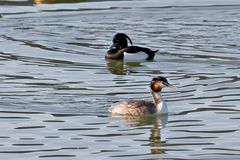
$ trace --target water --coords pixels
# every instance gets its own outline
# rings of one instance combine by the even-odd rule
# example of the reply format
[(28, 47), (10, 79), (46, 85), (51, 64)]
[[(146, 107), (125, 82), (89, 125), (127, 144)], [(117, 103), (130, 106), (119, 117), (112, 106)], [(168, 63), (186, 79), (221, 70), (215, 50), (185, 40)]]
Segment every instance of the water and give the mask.
[[(106, 1), (75, 3), (57, 3), (53, 1), (44, 1), (48, 3), (56, 3), (36, 5), (37, 1), (1, 1), (0, 15), (0, 90), (0, 155), (2, 159), (22, 159), (26, 160), (41, 159), (138, 159), (239, 159), (240, 143), (239, 139), (240, 99), (240, 48), (239, 44), (240, 24), (240, 1), (219, 1), (215, 0), (194, 2), (185, 0), (179, 1), (169, 1), (147, 0), (145, 1)], [(170, 115), (161, 117), (116, 117), (108, 114), (107, 109), (112, 103), (133, 98), (150, 99), (148, 84), (151, 78), (158, 75), (162, 75), (168, 78), (171, 83), (175, 84), (176, 89), (164, 89), (163, 96), (168, 103)], [(104, 55), (111, 42), (112, 36), (117, 32), (125, 32), (130, 36), (134, 44), (161, 50), (154, 61), (133, 62), (111, 61), (105, 61)]]

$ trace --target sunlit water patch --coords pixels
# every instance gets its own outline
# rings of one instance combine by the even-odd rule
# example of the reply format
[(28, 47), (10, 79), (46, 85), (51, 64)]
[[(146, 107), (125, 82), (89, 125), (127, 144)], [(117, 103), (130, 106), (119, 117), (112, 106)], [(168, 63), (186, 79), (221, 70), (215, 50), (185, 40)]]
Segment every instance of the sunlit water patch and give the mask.
[[(1, 3), (0, 10), (0, 82), (0, 121), (1, 133), (0, 154), (2, 158), (9, 159), (43, 159), (78, 159), (84, 157), (88, 159), (218, 159), (237, 159), (239, 155), (239, 125), (240, 113), (239, 102), (240, 90), (239, 75), (240, 71), (239, 20), (239, 1), (208, 1), (183, 3), (152, 1), (111, 1), (68, 4), (37, 5), (31, 1), (22, 1), (27, 3)], [(168, 104), (170, 113), (168, 117), (115, 117), (108, 114), (107, 109), (111, 104), (119, 101), (135, 98), (150, 100), (149, 85), (151, 78), (160, 75), (167, 77), (177, 88), (163, 90), (163, 96)], [(161, 50), (154, 61), (130, 62), (104, 60), (104, 55), (111, 42), (112, 36), (117, 32), (125, 32), (130, 36), (134, 44)]]

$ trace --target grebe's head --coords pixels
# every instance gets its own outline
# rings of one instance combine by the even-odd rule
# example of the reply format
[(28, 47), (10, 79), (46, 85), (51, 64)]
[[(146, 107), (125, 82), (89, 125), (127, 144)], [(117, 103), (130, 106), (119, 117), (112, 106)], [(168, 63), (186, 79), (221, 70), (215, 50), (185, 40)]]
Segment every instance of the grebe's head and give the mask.
[(157, 92), (159, 92), (163, 89), (161, 88), (169, 87), (173, 87), (173, 85), (168, 82), (166, 78), (162, 76), (160, 76), (153, 78), (151, 81), (150, 86), (152, 90), (152, 91)]
[(130, 38), (124, 33), (118, 33), (115, 35), (114, 36), (112, 41), (113, 43), (110, 48), (111, 49), (115, 48), (118, 49), (122, 49), (128, 47), (128, 39), (130, 43), (132, 46), (132, 42)]

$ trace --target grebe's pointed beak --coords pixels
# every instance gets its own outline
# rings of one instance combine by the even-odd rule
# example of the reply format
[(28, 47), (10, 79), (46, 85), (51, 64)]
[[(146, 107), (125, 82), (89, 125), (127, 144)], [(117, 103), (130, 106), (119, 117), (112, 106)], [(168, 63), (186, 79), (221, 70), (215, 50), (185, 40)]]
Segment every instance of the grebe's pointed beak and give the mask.
[(172, 84), (168, 84), (167, 88), (168, 87), (174, 89), (176, 88), (176, 86)]
[(162, 83), (164, 84), (164, 86), (171, 88), (177, 88), (175, 86), (167, 82)]

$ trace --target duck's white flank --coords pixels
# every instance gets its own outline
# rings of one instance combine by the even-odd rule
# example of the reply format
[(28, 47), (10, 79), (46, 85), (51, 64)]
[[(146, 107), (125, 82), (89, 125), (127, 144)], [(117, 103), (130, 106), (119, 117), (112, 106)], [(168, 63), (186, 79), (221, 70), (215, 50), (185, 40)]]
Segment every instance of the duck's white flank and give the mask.
[(148, 58), (148, 55), (144, 52), (140, 51), (142, 52), (133, 53), (135, 54), (131, 53), (124, 52), (124, 60), (129, 61), (145, 60)]

